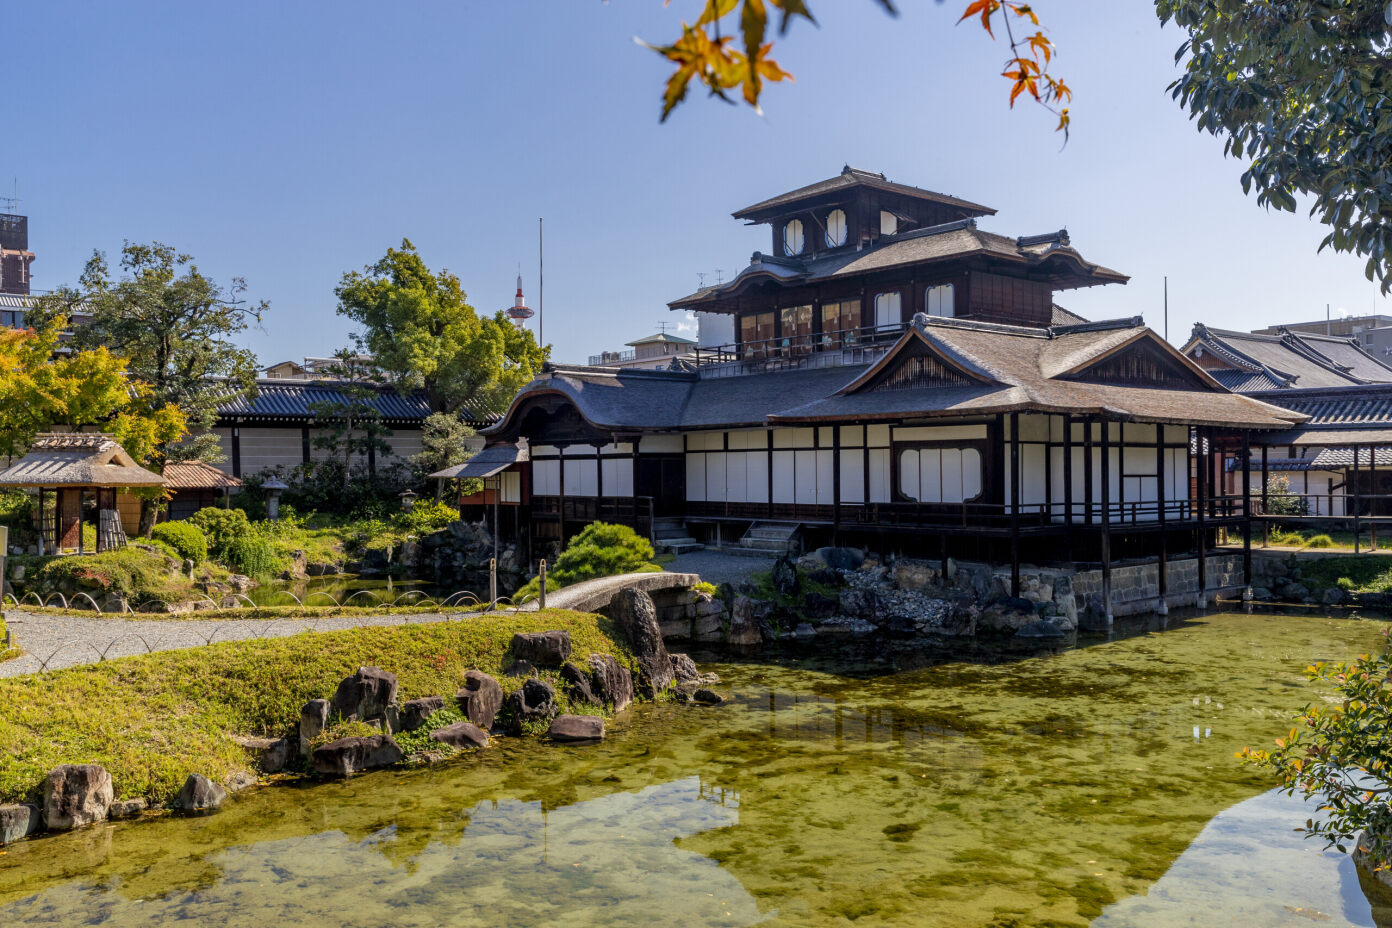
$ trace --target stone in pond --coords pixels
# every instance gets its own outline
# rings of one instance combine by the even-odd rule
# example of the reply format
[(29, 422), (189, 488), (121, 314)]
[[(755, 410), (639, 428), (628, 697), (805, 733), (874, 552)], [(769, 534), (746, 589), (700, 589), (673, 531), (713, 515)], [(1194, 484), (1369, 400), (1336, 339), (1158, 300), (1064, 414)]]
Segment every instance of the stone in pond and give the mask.
[(110, 775), (103, 767), (94, 764), (60, 765), (47, 775), (44, 791), (44, 818), (46, 827), (51, 831), (71, 830), (106, 819), (114, 794)]
[(664, 644), (654, 602), (646, 592), (625, 587), (614, 594), (610, 603), (610, 617), (623, 631), (628, 639), (640, 669), (640, 687), (645, 696), (654, 697), (671, 686), (675, 678), (668, 653)]
[(113, 802), (109, 812), (109, 818), (113, 820), (125, 820), (137, 817), (147, 810), (148, 802), (143, 798), (134, 798)]
[(503, 692), (499, 683), (490, 675), (477, 670), (469, 670), (465, 676), (465, 686), (454, 695), (461, 712), (467, 720), (486, 731), (491, 729), (503, 701)]
[(697, 680), (700, 675), (694, 662), (686, 653), (674, 653), (669, 656), (675, 678), (681, 682), (689, 682)]
[(1023, 638), (1032, 638), (1036, 639), (1065, 637), (1068, 633), (1051, 622), (1045, 619), (1038, 619), (1023, 626), (1016, 631), (1016, 637)]
[(353, 675), (343, 680), (339, 685), (332, 700), (331, 708), (334, 715), (345, 720), (357, 720), (368, 722), (376, 720), (389, 721), (388, 707), (395, 709), (397, 699), (397, 679), (395, 674), (375, 667), (360, 667)]
[(427, 696), (405, 702), (402, 706), (400, 717), (402, 731), (411, 732), (421, 727), (430, 715), (444, 707), (444, 699), (440, 696)]
[(301, 755), (309, 756), (310, 751), (310, 742), (321, 734), (327, 726), (329, 709), (329, 701), (325, 699), (312, 699), (302, 708), (299, 729), (299, 746)]
[(535, 666), (549, 668), (558, 668), (569, 658), (572, 649), (568, 630), (554, 630), (537, 633), (518, 633), (513, 636), (511, 646), (515, 658), (520, 661), (528, 661)]
[(770, 579), (772, 585), (777, 592), (785, 596), (796, 596), (800, 591), (800, 582), (795, 564), (789, 557), (784, 556), (777, 559), (771, 568)]
[(176, 805), (179, 810), (190, 813), (206, 813), (218, 810), (226, 799), (228, 793), (222, 787), (214, 783), (205, 776), (195, 773), (188, 777), (177, 798)]
[(513, 717), (518, 724), (539, 719), (549, 719), (555, 715), (554, 690), (550, 684), (537, 678), (528, 678), (520, 689), (513, 692), (508, 698), (508, 703), (512, 711)]
[(37, 806), (30, 804), (0, 804), (0, 846), (7, 845), (22, 839), (38, 831), (42, 822), (41, 812)]
[(634, 691), (631, 671), (609, 655), (591, 655), (590, 662), (592, 673), (592, 689), (599, 702), (611, 705), (615, 712), (622, 710), (632, 702)]
[(489, 737), (487, 732), (467, 721), (460, 721), (445, 727), (432, 731), (429, 736), (431, 740), (460, 749), (480, 748), (488, 745)]
[(329, 775), (348, 776), (358, 772), (392, 765), (400, 761), (403, 756), (401, 749), (393, 738), (385, 733), (369, 736), (357, 736), (341, 738), (316, 748), (312, 755), (313, 766), (316, 772)]
[(553, 740), (564, 742), (577, 742), (602, 740), (604, 736), (604, 721), (602, 717), (583, 715), (561, 715), (554, 720), (548, 733)]
[(726, 701), (724, 697), (712, 690), (707, 688), (698, 688), (692, 694), (692, 700), (698, 704), (707, 705), (718, 705), (722, 704)]

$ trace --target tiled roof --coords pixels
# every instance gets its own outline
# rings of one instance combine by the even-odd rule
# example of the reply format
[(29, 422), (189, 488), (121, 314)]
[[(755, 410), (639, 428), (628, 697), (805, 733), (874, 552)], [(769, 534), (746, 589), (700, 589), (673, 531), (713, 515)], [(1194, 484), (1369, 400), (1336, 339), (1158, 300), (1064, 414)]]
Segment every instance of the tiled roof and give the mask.
[[(633, 371), (593, 368), (550, 368), (518, 394), (509, 412), (487, 432), (500, 438), (517, 434), (520, 412), (535, 395), (558, 392), (569, 399), (588, 423), (603, 429), (648, 431), (755, 426), (777, 423), (967, 416), (1022, 411), (1104, 415), (1115, 419), (1265, 429), (1290, 428), (1304, 417), (1225, 390), (1134, 319), (1048, 329), (1036, 329), (921, 317), (888, 353), (873, 366), (814, 367), (730, 377), (703, 377), (696, 373)], [(1168, 353), (1177, 366), (1190, 368), (1193, 389), (1137, 387), (1077, 380), (1080, 369), (1134, 343), (1151, 352)], [(894, 362), (898, 353), (921, 345), (965, 373), (961, 383), (880, 391), (862, 387), (868, 374)]]
[(1208, 373), (1230, 390), (1239, 393), (1253, 393), (1280, 389), (1285, 381), (1276, 381), (1265, 369), (1254, 372), (1232, 369), (1208, 370)]
[(1051, 326), (1068, 325), (1084, 323), (1088, 321), (1083, 317), (1057, 304), (1052, 304)]
[(857, 187), (868, 187), (957, 208), (978, 215), (988, 215), (996, 213), (994, 209), (949, 195), (926, 190), (909, 185), (888, 181), (883, 174), (855, 169), (846, 164), (838, 175), (773, 197), (739, 210), (733, 214), (734, 218), (742, 219), (794, 204), (800, 201), (825, 194)]
[(237, 488), (242, 486), (241, 480), (236, 477), (202, 461), (187, 461), (185, 462), (170, 462), (165, 465), (163, 472), (167, 488), (174, 490), (200, 489), (221, 490)]
[[(1230, 371), (1223, 380), (1238, 392), (1250, 393), (1283, 388), (1299, 389), (1343, 387), (1355, 384), (1392, 383), (1392, 368), (1362, 349), (1354, 339), (1313, 335), (1286, 330), (1276, 335), (1239, 332), (1216, 329), (1198, 324), (1184, 350), (1186, 354), (1197, 357), (1206, 352), (1226, 363)], [(1242, 372), (1253, 376), (1244, 378)]]
[(449, 467), (428, 476), (432, 478), (449, 479), (466, 478), (481, 478), (490, 477), (505, 470), (514, 464), (529, 461), (529, 448), (523, 443), (508, 443), (504, 442), (486, 447), (476, 453), (467, 462)]
[[(314, 418), (313, 406), (320, 404), (345, 404), (357, 401), (344, 391), (348, 384), (334, 381), (294, 381), (283, 379), (263, 379), (258, 381), (256, 397), (249, 401), (241, 396), (218, 405), (218, 415), (224, 418), (237, 417), (288, 421), (295, 420), (309, 421)], [(392, 387), (374, 386), (368, 402), (384, 420), (401, 422), (422, 421), (431, 413), (425, 393), (418, 391), (405, 396)], [(496, 420), (498, 414), (485, 409), (468, 409), (464, 418), (469, 424), (478, 425)]]
[[(1311, 459), (1312, 468), (1329, 469), (1352, 469), (1354, 465), (1354, 456), (1352, 447), (1324, 448)], [(1392, 448), (1378, 447), (1374, 457), (1368, 448), (1359, 448), (1359, 468), (1368, 468), (1371, 457), (1375, 466), (1380, 468), (1392, 466)]]
[(47, 433), (37, 436), (29, 451), (10, 467), (0, 472), (0, 486), (31, 487), (150, 487), (165, 485), (165, 478), (138, 465), (111, 436), (98, 433)]
[(1364, 385), (1334, 389), (1274, 392), (1261, 398), (1310, 417), (1305, 428), (1344, 429), (1371, 426), (1392, 426), (1392, 385)]

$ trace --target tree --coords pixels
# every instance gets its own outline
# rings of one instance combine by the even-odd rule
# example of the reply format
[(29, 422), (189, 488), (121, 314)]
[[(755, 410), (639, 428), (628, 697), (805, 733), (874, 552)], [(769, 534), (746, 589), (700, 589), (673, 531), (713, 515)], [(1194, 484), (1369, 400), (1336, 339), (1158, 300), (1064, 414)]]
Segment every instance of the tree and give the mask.
[(1338, 698), (1304, 707), (1286, 738), (1277, 740), (1275, 751), (1245, 749), (1237, 756), (1277, 773), (1286, 794), (1318, 799), (1321, 819), (1308, 819), (1300, 832), (1325, 840), (1326, 846), (1345, 851), (1361, 838), (1375, 867), (1392, 864), (1392, 745), (1387, 736), (1392, 724), (1392, 640), (1377, 655), (1365, 654), (1348, 663), (1318, 663), (1305, 669), (1309, 679), (1333, 685)]
[(538, 346), (533, 333), (512, 325), (501, 311), (492, 316), (481, 316), (468, 304), (459, 279), (447, 271), (431, 272), (408, 239), (398, 249), (389, 249), (384, 257), (361, 272), (345, 272), (335, 292), (339, 300), (338, 312), (362, 326), (361, 341), (379, 367), (403, 390), (423, 389), (433, 412), (457, 413), (463, 409), (501, 409), (539, 370), (549, 351)]
[(36, 434), (62, 425), (71, 429), (96, 426), (110, 433), (137, 461), (145, 461), (156, 443), (176, 441), (187, 433), (183, 414), (175, 407), (154, 408), (149, 402), (147, 386), (128, 379), (126, 362), (103, 348), (56, 353), (61, 325), (55, 325), (42, 331), (33, 329), (0, 331), (0, 393), (7, 401), (0, 405), (0, 454), (9, 459), (29, 448)]
[[(417, 479), (422, 481), (430, 475), (452, 466), (466, 462), (474, 454), (465, 443), (476, 434), (474, 429), (463, 422), (455, 415), (448, 413), (432, 413), (424, 421), (421, 434), (422, 450), (411, 458), (411, 464), (417, 475)], [(436, 501), (440, 500), (443, 494), (444, 481), (436, 481)]]
[[(706, 87), (710, 95), (734, 104), (729, 93), (737, 89), (745, 103), (759, 112), (764, 84), (793, 80), (770, 56), (774, 43), (767, 40), (771, 11), (779, 11), (779, 40), (786, 36), (793, 21), (800, 18), (815, 24), (809, 0), (705, 0), (695, 24), (683, 23), (681, 35), (669, 45), (655, 46), (642, 43), (676, 65), (664, 88), (661, 118), (663, 122), (684, 99), (693, 80)], [(1071, 119), (1066, 104), (1071, 98), (1071, 89), (1048, 71), (1056, 48), (1045, 35), (1031, 4), (1004, 0), (970, 0), (958, 22), (977, 19), (988, 35), (995, 39), (993, 24), (998, 21), (1004, 28), (1011, 51), (1001, 75), (1011, 81), (1010, 107), (1023, 93), (1059, 117), (1057, 129), (1067, 134)], [(1035, 31), (1016, 38), (1011, 20), (1028, 21)], [(893, 0), (874, 0), (888, 15), (898, 15)]]
[(1240, 178), (1245, 192), (1256, 188), (1259, 205), (1294, 212), (1299, 195), (1310, 199), (1309, 213), (1331, 229), (1319, 246), (1366, 257), (1365, 276), (1380, 281), (1384, 294), (1392, 288), (1392, 171), (1392, 67), (1389, 63), (1389, 12), (1384, 0), (1155, 0), (1161, 22), (1173, 22), (1190, 35), (1175, 56), (1184, 66), (1184, 74), (1170, 86), (1173, 97), (1189, 112), (1198, 129), (1224, 139), (1225, 154), (1248, 162)]
[(383, 439), (392, 433), (381, 421), (380, 413), (373, 402), (379, 392), (372, 384), (379, 379), (374, 367), (357, 351), (343, 347), (334, 353), (334, 361), (325, 368), (326, 372), (340, 381), (336, 388), (342, 400), (311, 403), (309, 408), (320, 431), (313, 440), (314, 446), (341, 460), (341, 482), (344, 490), (348, 490), (351, 480), (351, 463), (354, 455), (364, 458), (379, 455), (386, 456), (392, 453), (391, 445)]
[[(180, 412), (194, 435), (179, 443), (151, 432), (152, 446), (144, 461), (158, 472), (168, 460), (221, 460), (219, 440), (211, 431), (220, 404), (237, 397), (254, 398), (258, 366), (255, 354), (231, 342), (231, 337), (261, 320), (269, 304), (245, 302), (246, 281), (236, 277), (226, 289), (201, 273), (191, 257), (161, 243), (137, 244), (127, 242), (122, 249), (119, 278), (112, 277), (102, 252), (93, 252), (76, 287), (65, 287), (41, 299), (28, 315), (43, 322), (67, 316), (79, 307), (90, 321), (74, 326), (71, 343), (76, 349), (106, 348), (126, 361), (132, 381), (144, 385), (144, 401), (152, 415), (170, 407)], [(152, 500), (142, 504), (141, 531), (147, 534), (156, 513)]]

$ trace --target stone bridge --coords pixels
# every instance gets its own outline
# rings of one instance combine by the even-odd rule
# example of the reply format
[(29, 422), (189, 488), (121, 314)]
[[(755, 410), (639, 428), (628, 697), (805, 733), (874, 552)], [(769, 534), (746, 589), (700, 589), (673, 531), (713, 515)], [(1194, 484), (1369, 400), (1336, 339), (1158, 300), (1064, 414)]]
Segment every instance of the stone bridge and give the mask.
[[(701, 581), (700, 576), (692, 573), (651, 572), (647, 573), (631, 573), (585, 581), (547, 594), (546, 601), (547, 608), (567, 609), (587, 613), (597, 612), (608, 606), (613, 595), (620, 590), (626, 588), (641, 590), (650, 594), (672, 591), (688, 590)], [(526, 609), (536, 609), (540, 605), (534, 601), (527, 605)]]

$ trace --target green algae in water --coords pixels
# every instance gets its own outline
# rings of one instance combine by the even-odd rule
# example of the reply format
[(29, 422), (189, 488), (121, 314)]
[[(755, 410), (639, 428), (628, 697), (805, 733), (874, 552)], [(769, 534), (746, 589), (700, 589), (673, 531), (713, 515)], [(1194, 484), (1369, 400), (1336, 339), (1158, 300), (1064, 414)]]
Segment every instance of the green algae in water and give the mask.
[[(1291, 713), (1318, 694), (1303, 681), (1302, 668), (1316, 659), (1343, 659), (1374, 646), (1383, 625), (1365, 621), (1228, 615), (1187, 622), (1167, 631), (994, 665), (953, 663), (882, 675), (841, 676), (833, 665), (716, 665), (735, 700), (716, 710), (644, 705), (622, 715), (603, 744), (567, 749), (505, 739), (491, 750), (427, 770), (383, 772), (336, 784), (257, 791), (212, 817), (111, 825), (12, 846), (0, 860), (0, 924), (291, 923), (301, 925), (903, 925), (922, 926), (1254, 924), (1307, 924), (1311, 910), (1330, 915), (1322, 924), (1368, 924), (1353, 902), (1331, 913), (1348, 865), (1288, 836), (1303, 816), (1299, 804), (1265, 797), (1272, 785), (1232, 756), (1245, 745), (1265, 744), (1286, 730)], [(1294, 876), (1261, 884), (1242, 868), (1225, 867), (1235, 845), (1251, 871), (1273, 873), (1288, 856)]]

